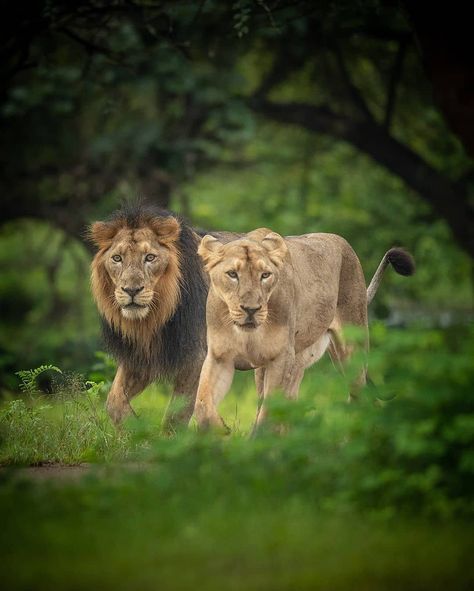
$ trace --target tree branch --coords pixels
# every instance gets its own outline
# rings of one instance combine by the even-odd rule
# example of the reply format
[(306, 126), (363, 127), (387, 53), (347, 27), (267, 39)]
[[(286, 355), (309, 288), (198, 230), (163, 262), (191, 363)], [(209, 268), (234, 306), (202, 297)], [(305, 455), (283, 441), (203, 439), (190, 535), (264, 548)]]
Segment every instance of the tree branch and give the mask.
[(297, 125), (317, 133), (324, 133), (341, 140), (346, 141), (398, 176), (425, 201), (431, 206), (438, 216), (445, 219), (452, 231), (455, 239), (465, 251), (474, 257), (474, 238), (472, 229), (474, 225), (474, 211), (469, 202), (468, 188), (464, 183), (453, 182), (433, 168), (411, 149), (388, 134), (386, 129), (372, 120), (359, 121), (335, 113), (327, 106), (317, 106), (305, 103), (279, 103), (253, 100), (250, 106), (257, 112), (278, 122)]
[(90, 55), (97, 54), (101, 54), (106, 56), (113, 61), (122, 64), (124, 56), (116, 53), (109, 49), (109, 48), (83, 38), (73, 31), (64, 27), (58, 29), (58, 31), (74, 41), (82, 47)]
[(388, 131), (390, 129), (394, 111), (398, 86), (402, 73), (404, 60), (408, 43), (408, 39), (407, 38), (400, 40), (398, 47), (390, 77), (388, 88), (384, 121), (383, 126)]
[(262, 78), (259, 86), (254, 93), (254, 96), (256, 100), (264, 99), (271, 91), (274, 88), (285, 80), (294, 67), (295, 61), (290, 55), (286, 48), (281, 48), (276, 56), (270, 69)]
[(356, 87), (351, 78), (345, 63), (344, 57), (339, 45), (336, 43), (333, 50), (336, 60), (337, 65), (341, 78), (346, 89), (346, 93), (358, 111), (368, 120), (373, 120), (373, 116), (366, 102), (358, 88)]

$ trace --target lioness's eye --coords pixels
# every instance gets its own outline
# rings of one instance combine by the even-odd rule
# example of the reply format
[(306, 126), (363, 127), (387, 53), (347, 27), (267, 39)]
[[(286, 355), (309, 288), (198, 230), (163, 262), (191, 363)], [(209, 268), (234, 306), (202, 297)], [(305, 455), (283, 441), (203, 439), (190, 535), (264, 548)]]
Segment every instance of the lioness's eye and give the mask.
[(113, 255), (112, 258), (113, 261), (116, 262), (120, 262), (122, 261), (122, 257), (119, 255)]
[(237, 273), (234, 271), (229, 271), (228, 270), (227, 275), (233, 279), (237, 279), (238, 277)]
[(270, 277), (271, 275), (271, 273), (269, 272), (265, 272), (261, 274), (261, 279), (266, 279)]
[(156, 259), (156, 255), (152, 254), (147, 254), (145, 258), (145, 261), (147, 262), (151, 262)]

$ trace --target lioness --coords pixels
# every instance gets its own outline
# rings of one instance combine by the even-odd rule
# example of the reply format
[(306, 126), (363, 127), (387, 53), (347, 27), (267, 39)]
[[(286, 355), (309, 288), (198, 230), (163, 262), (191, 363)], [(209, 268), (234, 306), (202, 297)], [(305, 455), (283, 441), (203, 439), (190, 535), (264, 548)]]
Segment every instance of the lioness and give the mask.
[[(200, 427), (223, 424), (216, 408), (230, 387), (235, 369), (255, 369), (257, 389), (262, 403), (257, 414), (256, 426), (264, 419), (265, 409), (264, 400), (275, 388), (281, 388), (289, 398), (296, 398), (306, 368), (318, 361), (327, 349), (339, 365), (352, 354), (353, 346), (345, 342), (342, 332), (345, 326), (352, 325), (367, 329), (367, 305), (375, 295), (385, 269), (389, 263), (402, 275), (410, 275), (415, 271), (412, 256), (400, 249), (391, 249), (384, 256), (367, 290), (361, 265), (353, 249), (342, 237), (333, 234), (315, 233), (285, 238), (262, 227), (237, 240), (224, 244), (210, 234), (203, 238), (198, 250), (211, 279), (207, 305), (207, 330), (208, 350), (201, 373), (194, 413)], [(351, 389), (352, 398), (366, 381), (365, 365)]]

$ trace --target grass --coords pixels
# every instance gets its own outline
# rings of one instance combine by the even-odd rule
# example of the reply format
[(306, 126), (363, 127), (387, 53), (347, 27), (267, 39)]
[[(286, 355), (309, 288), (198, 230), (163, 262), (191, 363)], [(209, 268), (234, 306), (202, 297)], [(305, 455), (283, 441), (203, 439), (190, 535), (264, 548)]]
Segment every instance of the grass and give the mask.
[[(404, 331), (387, 333), (383, 327), (375, 327), (371, 371), (378, 388), (367, 390), (359, 405), (346, 405), (346, 383), (326, 361), (307, 373), (298, 403), (289, 403), (277, 395), (272, 399), (268, 424), (254, 440), (247, 437), (256, 409), (256, 395), (251, 374), (239, 374), (220, 410), (233, 431), (229, 437), (197, 434), (192, 427), (171, 438), (161, 437), (159, 427), (168, 399), (167, 387), (151, 387), (133, 403), (139, 418), (131, 417), (119, 433), (110, 426), (103, 409), (104, 388), (93, 386), (87, 390), (80, 380), (63, 383), (56, 398), (29, 394), (5, 401), (0, 414), (0, 460), (6, 467), (0, 473), (0, 550), (3, 558), (0, 586), (7, 589), (196, 589), (378, 589), (471, 589), (474, 583), (472, 519), (474, 515), (474, 414), (472, 404), (474, 333), (468, 330), (459, 341), (451, 333)], [(33, 479), (14, 467), (43, 461), (64, 463), (93, 462), (83, 479)], [(286, 425), (284, 437), (272, 425)]]

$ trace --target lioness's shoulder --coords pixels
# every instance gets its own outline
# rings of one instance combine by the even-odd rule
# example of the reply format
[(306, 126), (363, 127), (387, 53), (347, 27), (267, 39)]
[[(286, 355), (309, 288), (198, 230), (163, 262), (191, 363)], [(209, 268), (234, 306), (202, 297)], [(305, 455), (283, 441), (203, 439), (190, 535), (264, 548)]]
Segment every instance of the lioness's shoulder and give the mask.
[(286, 240), (291, 251), (298, 250), (299, 248), (306, 249), (304, 248), (344, 251), (351, 248), (348, 242), (340, 235), (329, 233), (308, 233), (308, 234), (285, 236), (285, 240)]

